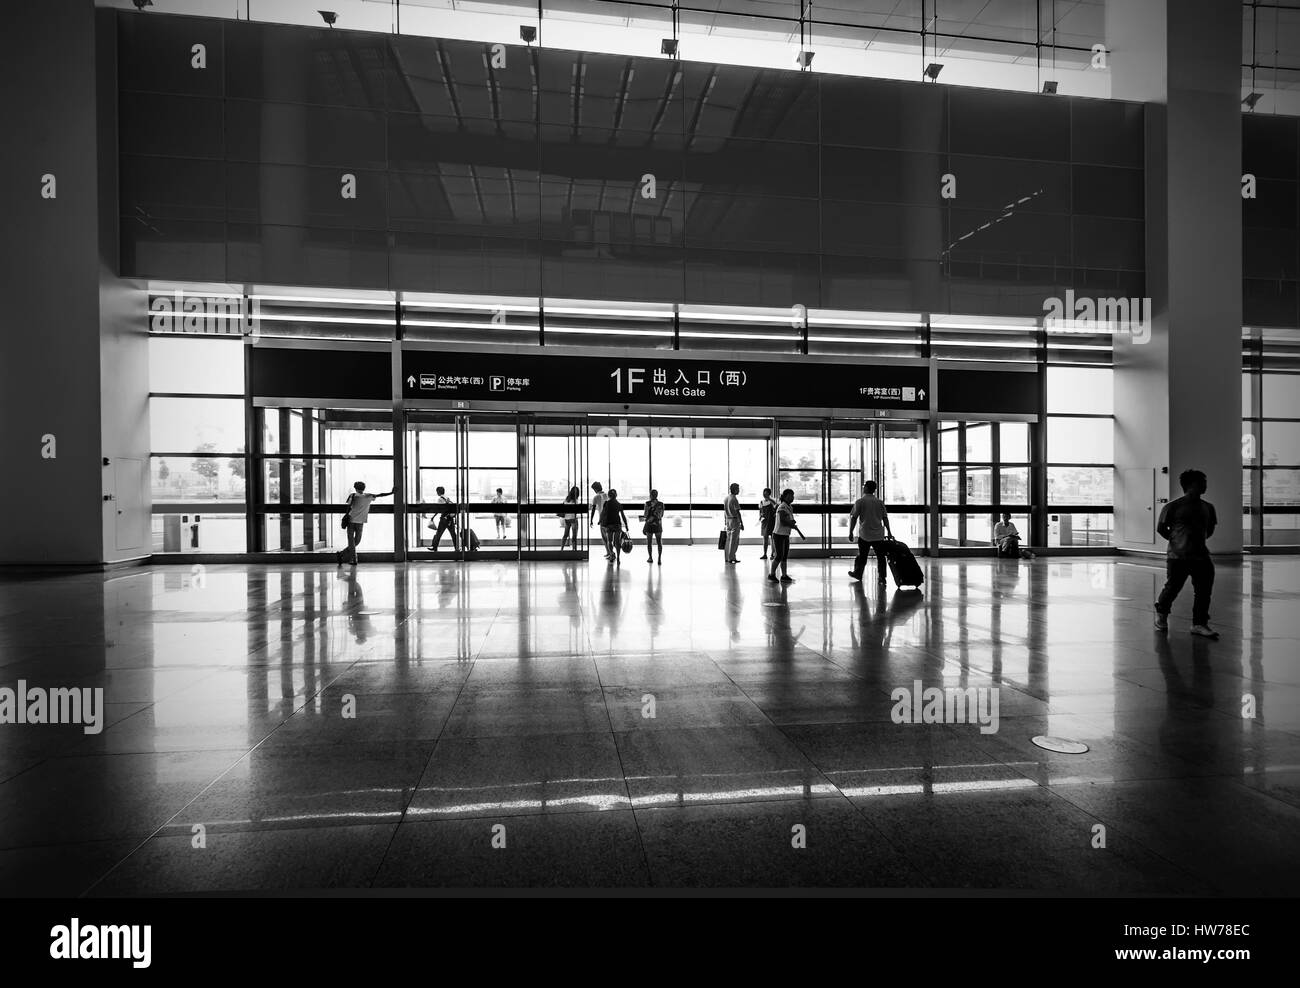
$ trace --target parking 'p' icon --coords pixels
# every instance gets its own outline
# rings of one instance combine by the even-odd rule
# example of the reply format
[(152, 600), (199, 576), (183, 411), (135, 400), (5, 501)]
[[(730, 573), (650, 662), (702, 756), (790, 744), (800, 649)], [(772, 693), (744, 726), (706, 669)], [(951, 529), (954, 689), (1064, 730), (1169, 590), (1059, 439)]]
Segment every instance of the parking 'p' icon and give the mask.
[(506, 391), (505, 378), (501, 376), (492, 376), (489, 378), (491, 391)]

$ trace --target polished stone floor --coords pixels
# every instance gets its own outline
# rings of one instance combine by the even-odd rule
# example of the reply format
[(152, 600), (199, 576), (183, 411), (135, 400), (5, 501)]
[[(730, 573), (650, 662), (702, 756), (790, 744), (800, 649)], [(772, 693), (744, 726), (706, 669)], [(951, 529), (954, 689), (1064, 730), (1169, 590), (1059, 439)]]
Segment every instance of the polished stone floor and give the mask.
[[(732, 568), (707, 549), (675, 549), (658, 568), (633, 555), (619, 570), (596, 562), (364, 564), (354, 571), (313, 564), (152, 567), (119, 575), (0, 579), (0, 687), (103, 687), (107, 727), (90, 736), (80, 726), (0, 725), (0, 894), (105, 896), (232, 890), (494, 886), (833, 886), (1031, 890), (1077, 894), (1284, 895), (1300, 889), (1300, 558), (1273, 556), (1220, 566), (1213, 615), (1220, 642), (1189, 637), (1190, 588), (1176, 606), (1168, 637), (1154, 632), (1150, 605), (1162, 576), (1156, 566), (1116, 559), (927, 560), (924, 596), (849, 582), (846, 561), (796, 560), (788, 587), (764, 582), (753, 548)], [(894, 723), (892, 690), (923, 686), (998, 688), (998, 731), (967, 723)], [(1083, 741), (1087, 754), (1055, 754), (1032, 745), (1037, 734)]]

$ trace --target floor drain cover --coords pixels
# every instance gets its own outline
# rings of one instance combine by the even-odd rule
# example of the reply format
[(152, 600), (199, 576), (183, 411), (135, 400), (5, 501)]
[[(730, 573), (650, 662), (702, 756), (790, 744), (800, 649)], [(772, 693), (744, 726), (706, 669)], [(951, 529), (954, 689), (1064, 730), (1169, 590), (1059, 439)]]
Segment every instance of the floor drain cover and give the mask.
[(1031, 739), (1033, 744), (1041, 748), (1058, 753), (1079, 754), (1089, 751), (1089, 747), (1083, 743), (1063, 738), (1047, 736), (1036, 736)]

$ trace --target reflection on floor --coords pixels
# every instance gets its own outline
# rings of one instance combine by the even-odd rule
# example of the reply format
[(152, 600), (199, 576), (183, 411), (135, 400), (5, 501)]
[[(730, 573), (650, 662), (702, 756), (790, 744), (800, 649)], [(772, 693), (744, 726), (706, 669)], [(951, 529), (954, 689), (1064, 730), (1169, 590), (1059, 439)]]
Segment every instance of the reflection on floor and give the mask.
[[(617, 570), (603, 562), (364, 564), (359, 568), (226, 565), (0, 582), (0, 687), (103, 687), (106, 727), (88, 736), (80, 725), (0, 724), (0, 895), (99, 895), (339, 887), (452, 886), (840, 886), (1025, 889), (1099, 893), (1294, 894), (1300, 867), (1300, 560), (1274, 556), (1220, 566), (1213, 614), (1221, 642), (1189, 637), (1190, 589), (1178, 603), (1167, 638), (1153, 631), (1150, 605), (1161, 577), (1157, 567), (1120, 560), (928, 560), (925, 596), (849, 582), (846, 561), (795, 561), (788, 587), (765, 582), (753, 549), (733, 568), (705, 549), (675, 549), (659, 568), (633, 555)], [(984, 734), (977, 723), (894, 723), (892, 690), (922, 686), (998, 688), (998, 730)], [(1085, 741), (1086, 755), (1053, 754), (1030, 743), (1043, 733)]]

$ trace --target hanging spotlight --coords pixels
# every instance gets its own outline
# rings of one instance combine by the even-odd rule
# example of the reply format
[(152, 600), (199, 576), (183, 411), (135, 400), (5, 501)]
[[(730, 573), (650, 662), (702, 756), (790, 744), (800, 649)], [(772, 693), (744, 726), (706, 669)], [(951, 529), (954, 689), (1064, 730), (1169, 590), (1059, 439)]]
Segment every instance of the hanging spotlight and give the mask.
[(935, 81), (943, 68), (943, 63), (934, 63), (932, 62), (927, 65), (924, 72), (925, 76), (932, 81)]
[(1042, 91), (1043, 94), (1057, 94), (1058, 81), (1050, 80), (1048, 81), (1044, 81)]
[(1261, 98), (1263, 94), (1259, 92), (1251, 92), (1241, 101), (1247, 108), (1248, 110), (1253, 111), (1256, 105)]
[(332, 11), (319, 10), (318, 12), (326, 24), (331, 28), (334, 26), (338, 16), (336, 12)]
[(147, 7), (153, 6), (152, 0), (133, 0), (133, 4), (137, 10), (142, 11)]
[(678, 49), (678, 40), (675, 38), (664, 38), (661, 42), (661, 53), (670, 57), (676, 57)]
[(800, 51), (796, 57), (796, 62), (800, 67), (801, 70), (809, 70), (811, 66), (815, 53), (812, 51)]
[(519, 33), (521, 40), (530, 45), (536, 38), (537, 31), (535, 26), (531, 25), (521, 25), (519, 29)]

